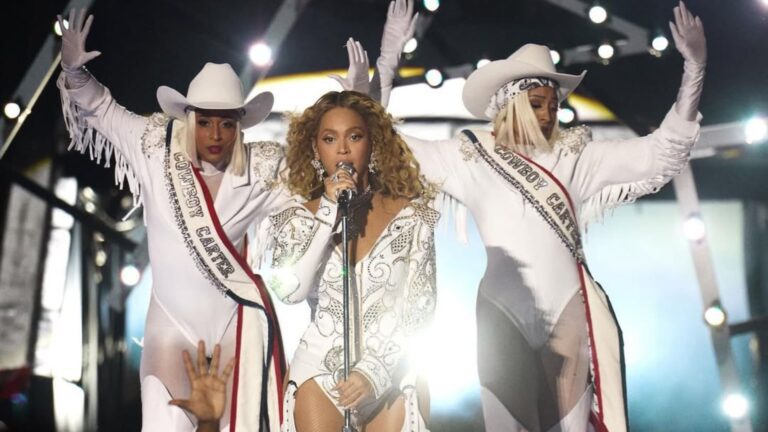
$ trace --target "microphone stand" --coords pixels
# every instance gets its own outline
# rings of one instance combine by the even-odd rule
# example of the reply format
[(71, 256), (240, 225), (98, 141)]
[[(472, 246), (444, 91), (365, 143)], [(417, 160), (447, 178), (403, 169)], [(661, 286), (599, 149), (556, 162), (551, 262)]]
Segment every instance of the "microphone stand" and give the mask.
[[(348, 380), (350, 373), (350, 317), (349, 311), (350, 295), (349, 290), (350, 284), (349, 259), (348, 226), (350, 195), (346, 191), (342, 191), (338, 198), (338, 206), (341, 213), (342, 239), (342, 271), (343, 293), (343, 325), (344, 329), (343, 334), (343, 376), (345, 381)], [(342, 428), (342, 432), (356, 432), (351, 423), (351, 414), (349, 408), (344, 408), (344, 424)]]

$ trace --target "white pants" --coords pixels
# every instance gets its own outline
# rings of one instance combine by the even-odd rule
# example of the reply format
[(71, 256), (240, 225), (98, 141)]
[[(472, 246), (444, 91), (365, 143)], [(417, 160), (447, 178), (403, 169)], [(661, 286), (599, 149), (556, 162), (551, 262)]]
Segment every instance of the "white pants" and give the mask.
[[(195, 361), (197, 354), (197, 342), (195, 336), (186, 334), (152, 293), (146, 323), (140, 371), (142, 407), (142, 432), (193, 432), (196, 428), (197, 422), (195, 418), (179, 407), (168, 405), (168, 401), (175, 398), (186, 399), (190, 393), (190, 384), (183, 364), (182, 352), (187, 349)], [(225, 332), (220, 341), (206, 341), (206, 356), (210, 356), (216, 343), (221, 344), (221, 364), (225, 364), (235, 355), (236, 333), (236, 315), (220, 318), (230, 320)], [(232, 382), (230, 378), (227, 390), (227, 401), (221, 423), (223, 432), (229, 429), (230, 398)]]

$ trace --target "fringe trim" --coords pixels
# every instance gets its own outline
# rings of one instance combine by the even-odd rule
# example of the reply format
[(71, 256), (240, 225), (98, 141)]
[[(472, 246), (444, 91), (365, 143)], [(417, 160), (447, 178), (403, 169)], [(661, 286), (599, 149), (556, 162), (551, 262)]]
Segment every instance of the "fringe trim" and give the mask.
[(657, 192), (674, 177), (680, 173), (687, 165), (690, 157), (691, 146), (696, 140), (692, 140), (676, 138), (667, 138), (662, 141), (669, 144), (655, 144), (661, 148), (661, 152), (657, 157), (657, 163), (660, 163), (661, 167), (654, 176), (641, 181), (607, 186), (583, 202), (579, 210), (580, 228), (585, 231), (589, 223), (596, 222), (602, 222), (607, 211), (611, 211), (621, 205), (635, 202), (640, 197)]
[(59, 78), (57, 84), (60, 90), (64, 120), (71, 140), (67, 149), (70, 151), (75, 150), (82, 154), (88, 153), (89, 157), (98, 164), (102, 164), (102, 158), (104, 167), (109, 168), (113, 155), (115, 162), (114, 170), (115, 176), (115, 182), (122, 190), (126, 181), (129, 189), (133, 196), (134, 207), (142, 204), (142, 200), (139, 180), (128, 160), (114, 145), (106, 136), (89, 125), (86, 118), (91, 114), (77, 105), (70, 97), (64, 82), (65, 78), (63, 74)]
[(441, 223), (444, 229), (450, 226), (452, 221), (454, 225), (454, 233), (458, 242), (465, 247), (469, 245), (468, 232), (467, 209), (465, 205), (460, 202), (454, 197), (443, 192), (439, 192), (435, 197), (434, 202), (434, 207), (439, 213), (445, 224)]

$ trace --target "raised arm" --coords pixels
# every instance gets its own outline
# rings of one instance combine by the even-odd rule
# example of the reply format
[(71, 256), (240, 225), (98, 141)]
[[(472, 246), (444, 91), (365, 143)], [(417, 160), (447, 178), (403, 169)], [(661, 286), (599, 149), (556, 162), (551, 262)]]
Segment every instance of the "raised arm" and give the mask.
[(589, 213), (594, 213), (657, 191), (681, 171), (688, 162), (691, 148), (698, 139), (701, 115), (697, 112), (702, 89), (706, 59), (706, 46), (702, 23), (699, 18), (693, 16), (681, 2), (675, 9), (675, 24), (671, 24), (676, 45), (685, 62), (681, 85), (676, 101), (657, 130), (646, 136), (628, 140), (616, 141), (611, 140), (591, 142), (584, 147), (575, 171), (575, 181), (579, 186), (582, 200), (588, 203)]
[(419, 13), (413, 14), (413, 0), (392, 0), (389, 5), (387, 17), (383, 31), (380, 55), (376, 62), (376, 68), (371, 86), (373, 92), (380, 92), (380, 94), (371, 94), (376, 98), (386, 107), (388, 103), (394, 80), (399, 63), (401, 54), (406, 43), (413, 37), (418, 19)]
[(421, 139), (406, 135), (402, 135), (417, 161), (422, 175), (426, 177), (428, 181), (437, 185), (442, 191), (463, 202), (466, 198), (467, 186), (471, 186), (475, 181), (472, 166), (476, 161), (471, 145), (461, 138), (463, 134), (451, 139), (434, 141)]
[(148, 124), (148, 119), (130, 112), (115, 102), (108, 89), (98, 82), (85, 68), (86, 63), (100, 55), (98, 51), (85, 52), (85, 42), (93, 21), (92, 15), (85, 18), (85, 10), (81, 10), (79, 14), (72, 10), (69, 16), (69, 28), (65, 27), (61, 16), (57, 17), (62, 31), (61, 59), (62, 72), (57, 81), (57, 85), (60, 91), (65, 122), (71, 138), (70, 149), (74, 148), (82, 153), (88, 152), (98, 163), (103, 157), (108, 167), (114, 150), (116, 161), (116, 181), (122, 185), (123, 176), (127, 177), (132, 192), (136, 195), (138, 188), (136, 176), (141, 153), (139, 142)]

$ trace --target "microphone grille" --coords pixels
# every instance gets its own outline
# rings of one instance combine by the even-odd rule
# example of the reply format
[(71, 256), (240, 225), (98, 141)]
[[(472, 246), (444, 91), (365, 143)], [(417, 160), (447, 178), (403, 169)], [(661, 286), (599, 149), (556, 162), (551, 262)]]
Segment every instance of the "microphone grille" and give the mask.
[(351, 162), (343, 161), (341, 161), (337, 163), (336, 167), (337, 169), (341, 169), (347, 171), (350, 175), (354, 175), (356, 172), (356, 170)]

